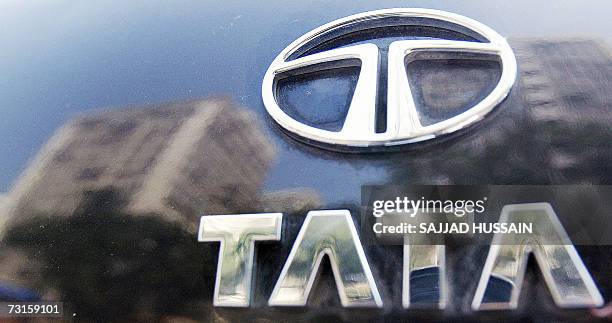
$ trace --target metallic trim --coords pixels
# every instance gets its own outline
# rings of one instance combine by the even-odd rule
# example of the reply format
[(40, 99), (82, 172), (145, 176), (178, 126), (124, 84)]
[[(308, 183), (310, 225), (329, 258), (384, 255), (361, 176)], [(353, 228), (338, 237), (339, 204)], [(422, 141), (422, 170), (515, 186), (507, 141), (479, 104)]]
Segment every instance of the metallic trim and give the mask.
[(341, 302), (344, 307), (382, 307), (382, 301), (350, 213), (348, 210), (327, 210), (325, 211), (310, 211), (307, 215), (268, 302), (270, 306), (305, 306), (310, 292), (315, 282), (322, 258), (327, 255), (330, 261)]
[[(528, 203), (524, 204), (505, 205), (502, 210), (499, 223), (510, 223), (514, 222), (533, 223), (534, 233), (527, 237), (520, 237), (509, 234), (495, 234), (472, 305), (473, 310), (508, 309), (517, 309), (519, 295), (524, 276), (529, 255), (533, 252), (548, 287), (557, 306), (564, 308), (594, 307), (603, 305), (603, 299), (594, 282), (550, 204), (546, 203)], [(510, 289), (510, 293), (500, 293), (496, 286), (504, 286), (503, 290)], [(493, 299), (486, 300), (486, 293), (491, 293)]]
[[(287, 130), (302, 137), (329, 144), (362, 147), (399, 145), (427, 140), (462, 129), (480, 120), (507, 96), (514, 83), (517, 73), (517, 68), (514, 53), (504, 38), (488, 27), (472, 19), (459, 15), (438, 10), (409, 8), (395, 8), (366, 12), (339, 19), (315, 29), (297, 39), (283, 50), (272, 62), (264, 77), (262, 87), (262, 97), (267, 111), (277, 123)], [(466, 111), (446, 120), (426, 126), (421, 125), (408, 82), (405, 65), (405, 59), (424, 59), (410, 56), (417, 51), (433, 51), (490, 54), (499, 57), (502, 67), (501, 77), (497, 85), (487, 97)], [(290, 71), (323, 63), (341, 61), (355, 58), (361, 61), (361, 69), (352, 100), (343, 127), (339, 132), (328, 131), (306, 125), (292, 118), (281, 109), (276, 101), (276, 79), (278, 75)], [(375, 128), (376, 94), (379, 70), (379, 51), (377, 46), (370, 43), (344, 47), (288, 60), (290, 56), (307, 45), (328, 33), (349, 25), (353, 25), (389, 17), (426, 18), (462, 26), (486, 39), (489, 43), (447, 40), (405, 40), (393, 42), (389, 49), (387, 112), (387, 130), (383, 133), (376, 133)]]
[[(413, 306), (420, 306), (435, 305), (440, 309), (444, 309), (446, 306), (447, 283), (445, 275), (446, 268), (445, 265), (445, 245), (415, 245), (405, 244), (403, 248), (403, 264), (402, 299), (402, 304), (403, 308), (407, 309)], [(415, 303), (413, 295), (411, 295), (410, 283), (415, 281), (414, 273), (430, 269), (436, 269), (438, 273), (438, 284), (432, 284), (426, 287), (429, 294), (436, 291), (440, 294), (438, 300), (432, 304), (426, 304), (421, 302)], [(430, 277), (426, 277), (426, 283), (432, 279)], [(423, 286), (423, 283), (418, 284)]]
[(198, 236), (198, 241), (203, 242), (215, 241), (220, 243), (213, 302), (213, 306), (236, 307), (248, 307), (250, 303), (252, 286), (252, 277), (254, 266), (255, 241), (281, 240), (282, 213), (263, 213), (261, 214), (219, 215), (201, 217)]

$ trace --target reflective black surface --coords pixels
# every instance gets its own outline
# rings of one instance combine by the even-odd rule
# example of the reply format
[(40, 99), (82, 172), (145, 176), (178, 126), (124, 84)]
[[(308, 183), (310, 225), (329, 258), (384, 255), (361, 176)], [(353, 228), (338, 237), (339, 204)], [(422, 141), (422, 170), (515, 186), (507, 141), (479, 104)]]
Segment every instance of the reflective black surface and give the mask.
[[(341, 308), (328, 262), (306, 308), (272, 308), (265, 305), (308, 209), (349, 208), (357, 218), (362, 184), (612, 184), (612, 86), (610, 2), (550, 1), (378, 2), (270, 2), (254, 4), (239, 2), (108, 3), (98, 4), (65, 1), (39, 5), (11, 2), (0, 4), (0, 19), (6, 27), (0, 30), (0, 192), (0, 212), (3, 235), (0, 256), (0, 283), (6, 299), (44, 299), (65, 301), (69, 319), (92, 321), (144, 321), (186, 318), (197, 320), (401, 320), (406, 319), (437, 320), (588, 321), (596, 318), (589, 310), (562, 310), (555, 306), (535, 266), (530, 266), (517, 311), (474, 312), (469, 308), (488, 248), (480, 246), (450, 245), (447, 249), (450, 295), (447, 309), (401, 309), (401, 247), (370, 246), (365, 249), (386, 306), (379, 310), (349, 310)], [(434, 8), (462, 14), (484, 23), (508, 38), (519, 63), (519, 78), (508, 98), (483, 122), (449, 138), (383, 153), (355, 154), (336, 152), (305, 144), (287, 135), (267, 116), (260, 95), (262, 75), (279, 51), (300, 35), (324, 23), (356, 12), (400, 6)], [(285, 212), (282, 242), (258, 244), (252, 308), (246, 309), (212, 308), (212, 300), (218, 244), (196, 242), (195, 229), (200, 214), (227, 214), (249, 212)], [(457, 85), (460, 80), (494, 78), (495, 65), (476, 69), (468, 63), (444, 62), (440, 65), (419, 67), (423, 104), (435, 120), (437, 107), (457, 106), (478, 97), (478, 90)], [(344, 103), (351, 87), (350, 72), (291, 84), (286, 101), (323, 126), (332, 126), (343, 112), (298, 109)], [(577, 247), (607, 303), (612, 300), (611, 246)], [(444, 78), (445, 70), (461, 73)]]

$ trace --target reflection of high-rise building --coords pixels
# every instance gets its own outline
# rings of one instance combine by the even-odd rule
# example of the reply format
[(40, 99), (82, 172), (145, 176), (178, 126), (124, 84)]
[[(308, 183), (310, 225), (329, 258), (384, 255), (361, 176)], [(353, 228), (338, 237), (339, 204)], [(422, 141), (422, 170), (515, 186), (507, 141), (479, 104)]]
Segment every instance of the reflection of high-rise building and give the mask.
[[(148, 107), (144, 107), (89, 114), (70, 121), (54, 134), (18, 180), (9, 194), (0, 198), (0, 274), (0, 286), (5, 291), (12, 288), (37, 297), (38, 283), (45, 275), (47, 257), (58, 258), (49, 254), (49, 249), (35, 247), (36, 256), (32, 257), (19, 247), (30, 247), (29, 243), (10, 246), (11, 235), (28, 240), (20, 229), (56, 228), (44, 232), (80, 229), (72, 220), (88, 217), (92, 224), (78, 238), (85, 246), (89, 243), (101, 244), (96, 231), (101, 219), (109, 218), (109, 225), (125, 227), (133, 226), (133, 234), (128, 237), (106, 233), (100, 236), (107, 241), (143, 246), (142, 241), (172, 240), (168, 244), (190, 247), (195, 240), (185, 243), (180, 238), (195, 228), (201, 214), (227, 214), (249, 212), (272, 212), (295, 213), (318, 207), (320, 202), (316, 191), (300, 188), (267, 193), (263, 191), (264, 181), (275, 156), (274, 147), (261, 130), (259, 122), (249, 110), (235, 107), (228, 99), (212, 99)], [(111, 219), (118, 214), (105, 211), (119, 208), (120, 214), (143, 215), (153, 213), (163, 217), (161, 222), (143, 218), (131, 218), (119, 224)], [(127, 267), (126, 262), (113, 258), (112, 260), (95, 262), (95, 267), (103, 272), (109, 272), (103, 267), (111, 263)], [(182, 225), (181, 234), (160, 224), (166, 220), (175, 221)], [(67, 276), (68, 280), (76, 279), (65, 268), (79, 265), (60, 266), (54, 272)], [(206, 254), (196, 261), (212, 264), (212, 255)], [(66, 255), (82, 253), (65, 246), (60, 248)], [(134, 265), (146, 256), (144, 252), (128, 262)], [(41, 293), (55, 297), (53, 289), (43, 289)], [(171, 262), (159, 255), (157, 249), (152, 258), (160, 257), (161, 262)], [(149, 223), (148, 227), (139, 232), (141, 223)], [(71, 263), (71, 255), (61, 260)], [(98, 260), (106, 256), (96, 254)]]
[(545, 39), (518, 39), (511, 42), (519, 63), (521, 91), (526, 103), (529, 107), (532, 118), (544, 121), (564, 120), (566, 122), (575, 122), (593, 120), (612, 119), (609, 108), (612, 103), (612, 60), (609, 49), (603, 43), (588, 39), (559, 39), (555, 40)]
[[(580, 167), (596, 167), (603, 170), (601, 163), (607, 160), (600, 149), (590, 149), (591, 144), (609, 138), (609, 125), (612, 119), (612, 55), (605, 43), (589, 39), (529, 39), (512, 41), (519, 65), (521, 94), (531, 121), (543, 129), (539, 134), (535, 134), (536, 138), (550, 143), (546, 158), (549, 162), (549, 168), (571, 171)], [(579, 154), (572, 150), (574, 145), (563, 144), (564, 140), (576, 144), (580, 143)]]
[(191, 218), (194, 223), (196, 214), (205, 213), (221, 214), (251, 206), (260, 199), (263, 181), (275, 154), (273, 147), (261, 131), (251, 112), (234, 107), (228, 100), (217, 99), (132, 109), (118, 110), (85, 116), (69, 122), (54, 135), (16, 184), (10, 195), (11, 213), (20, 216), (37, 213), (58, 215), (71, 214), (83, 199), (85, 192), (111, 188), (126, 198), (126, 206), (131, 212), (156, 212), (173, 219)]

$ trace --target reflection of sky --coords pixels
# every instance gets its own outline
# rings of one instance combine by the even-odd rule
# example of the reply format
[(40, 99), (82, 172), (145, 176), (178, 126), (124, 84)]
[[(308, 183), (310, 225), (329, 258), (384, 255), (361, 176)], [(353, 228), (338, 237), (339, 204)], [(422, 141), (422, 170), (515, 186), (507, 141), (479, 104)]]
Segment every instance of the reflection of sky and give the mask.
[[(437, 8), (463, 14), (487, 24), (505, 36), (593, 36), (611, 41), (609, 16), (612, 1), (465, 1), (459, 2), (437, 1), (402, 1), (357, 3), (347, 0), (330, 3), (319, 1), (271, 1), (248, 5), (241, 1), (227, 1), (222, 3), (177, 1), (154, 4), (121, 1), (98, 3), (91, 2), (45, 1), (35, 5), (19, 1), (0, 2), (0, 19), (4, 27), (0, 30), (0, 137), (0, 192), (8, 190), (11, 183), (57, 127), (74, 114), (96, 107), (154, 103), (207, 96), (213, 94), (229, 95), (258, 114), (262, 120), (266, 118), (260, 96), (261, 78), (271, 60), (286, 45), (300, 35), (321, 24), (346, 15), (372, 9), (402, 6)], [(309, 186), (321, 191), (327, 199), (358, 198), (358, 184), (375, 181), (383, 175), (385, 170), (372, 167), (355, 168), (334, 160), (321, 160), (298, 150), (287, 150), (278, 133), (272, 132), (266, 122), (266, 130), (279, 145), (279, 158), (269, 177), (267, 188), (272, 189), (297, 186)], [(356, 189), (351, 193), (335, 190), (341, 182)]]

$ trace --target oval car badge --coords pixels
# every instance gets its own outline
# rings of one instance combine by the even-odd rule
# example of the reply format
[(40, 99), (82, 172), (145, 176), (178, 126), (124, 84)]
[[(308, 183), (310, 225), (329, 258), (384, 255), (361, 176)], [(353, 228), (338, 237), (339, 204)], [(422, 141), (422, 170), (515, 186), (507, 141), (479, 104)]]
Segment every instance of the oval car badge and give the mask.
[[(283, 50), (272, 62), (263, 79), (262, 95), (265, 108), (275, 121), (287, 131), (316, 142), (339, 146), (360, 147), (392, 146), (428, 140), (465, 128), (479, 121), (505, 99), (514, 83), (517, 71), (514, 53), (504, 38), (489, 27), (469, 18), (448, 12), (426, 9), (397, 8), (372, 11), (354, 15), (334, 21), (313, 30), (297, 39)], [(486, 97), (465, 111), (439, 122), (427, 125), (422, 124), (411, 92), (406, 68), (407, 62), (428, 59), (425, 54), (434, 52), (445, 54), (465, 54), (495, 56), (501, 64), (501, 73), (498, 83)], [(326, 64), (347, 64), (358, 60), (360, 68), (358, 78), (345, 120), (340, 131), (332, 131), (316, 128), (296, 120), (283, 111), (276, 100), (277, 81), (285, 74), (300, 74), (300, 70), (314, 71), (330, 69)], [(318, 45), (348, 34), (380, 27), (387, 28), (405, 25), (431, 27), (432, 22), (447, 30), (452, 30), (479, 40), (475, 41), (436, 39), (410, 39), (394, 41), (389, 45), (388, 56), (386, 127), (384, 132), (376, 132), (376, 114), (377, 90), (380, 77), (380, 48), (373, 43), (362, 43), (307, 54)], [(406, 19), (411, 19), (410, 23), (406, 24)]]

